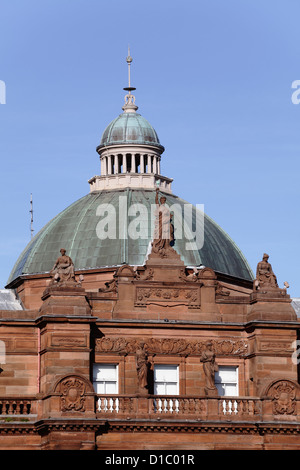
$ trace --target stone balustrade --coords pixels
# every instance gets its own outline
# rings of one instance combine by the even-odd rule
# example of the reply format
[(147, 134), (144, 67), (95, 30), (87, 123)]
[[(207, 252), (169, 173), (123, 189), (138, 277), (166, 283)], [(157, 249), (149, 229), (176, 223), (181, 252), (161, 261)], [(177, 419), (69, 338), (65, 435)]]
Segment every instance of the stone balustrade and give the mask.
[(192, 419), (199, 419), (203, 420), (212, 418), (212, 416), (217, 419), (234, 419), (236, 418), (250, 420), (258, 418), (262, 411), (262, 400), (255, 397), (201, 397), (177, 396), (150, 396), (144, 397), (138, 396), (114, 395), (98, 395), (96, 398), (96, 412), (99, 417), (104, 416), (114, 416), (119, 417), (123, 416), (132, 417), (143, 414), (147, 414), (151, 418), (155, 417), (176, 419), (182, 416)]
[(0, 398), (0, 415), (28, 415), (32, 413), (33, 412), (33, 408), (32, 403), (35, 401), (32, 399), (8, 398)]
[[(295, 421), (300, 421), (300, 400), (296, 399), (292, 408), (277, 408), (273, 398), (267, 397), (227, 397), (221, 396), (213, 397), (205, 396), (197, 397), (178, 395), (167, 395), (163, 396), (149, 395), (96, 395), (91, 393), (91, 406), (86, 402), (87, 408), (76, 410), (70, 409), (69, 414), (76, 412), (76, 416), (89, 412), (90, 418), (101, 419), (126, 419), (144, 418), (156, 420), (165, 419), (173, 421), (185, 419), (196, 421), (207, 421), (211, 420), (222, 421), (268, 421), (272, 420)], [(49, 416), (59, 417), (64, 410), (61, 408), (62, 398), (60, 393), (51, 396), (24, 398), (0, 398), (0, 419), (9, 416), (15, 417), (36, 416), (41, 420), (46, 409)], [(52, 408), (46, 400), (53, 399), (57, 404)], [(93, 410), (93, 399), (95, 401)]]

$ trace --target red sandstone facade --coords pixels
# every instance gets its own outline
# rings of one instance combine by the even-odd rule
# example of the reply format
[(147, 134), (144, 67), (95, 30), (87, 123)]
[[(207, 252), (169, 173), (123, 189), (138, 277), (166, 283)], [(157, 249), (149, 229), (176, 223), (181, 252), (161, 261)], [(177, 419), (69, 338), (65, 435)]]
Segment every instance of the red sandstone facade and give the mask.
[[(15, 289), (25, 310), (0, 312), (1, 321), (0, 338), (5, 344), (5, 359), (0, 375), (0, 449), (93, 449), (102, 450), (141, 449), (300, 449), (300, 393), (295, 346), (300, 326), (285, 289), (273, 287), (258, 290), (251, 282), (219, 274), (206, 267), (194, 274), (186, 268), (175, 251), (171, 250), (164, 259), (152, 252), (144, 267), (133, 268), (125, 265), (118, 269), (92, 270), (85, 272), (82, 283), (55, 284), (49, 275), (27, 275), (16, 280), (10, 287)], [(209, 366), (216, 370), (230, 370), (236, 373), (234, 395), (221, 396), (218, 387), (210, 383)], [(160, 394), (158, 371), (170, 371), (176, 375), (168, 384), (172, 393)], [(95, 371), (109, 371), (107, 378), (100, 377), (98, 386)], [(105, 382), (111, 393), (98, 393)]]

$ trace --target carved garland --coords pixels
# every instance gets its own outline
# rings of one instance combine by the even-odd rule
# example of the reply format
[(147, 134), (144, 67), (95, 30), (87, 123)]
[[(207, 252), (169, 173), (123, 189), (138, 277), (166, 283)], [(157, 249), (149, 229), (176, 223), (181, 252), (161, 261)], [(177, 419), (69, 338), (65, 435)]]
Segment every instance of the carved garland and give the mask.
[[(143, 341), (148, 354), (177, 354), (186, 356), (191, 355), (201, 355), (205, 347), (206, 340), (200, 341), (188, 341), (184, 339), (161, 339), (151, 338)], [(126, 355), (131, 353), (135, 353), (142, 339), (132, 339), (102, 337), (104, 338), (96, 339), (96, 351), (102, 353), (117, 353)], [(216, 355), (244, 355), (247, 353), (248, 345), (244, 340), (212, 340), (213, 348)]]

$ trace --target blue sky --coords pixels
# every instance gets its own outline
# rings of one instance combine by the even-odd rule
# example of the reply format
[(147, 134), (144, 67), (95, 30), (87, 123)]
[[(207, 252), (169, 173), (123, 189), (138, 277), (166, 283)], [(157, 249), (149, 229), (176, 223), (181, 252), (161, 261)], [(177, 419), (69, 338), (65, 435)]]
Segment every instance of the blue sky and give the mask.
[(105, 0), (0, 0), (0, 79), (6, 83), (6, 105), (0, 104), (1, 208), (0, 253), (0, 288), (4, 287), (18, 255), (30, 240), (29, 194), (33, 193), (35, 233), (64, 208), (89, 192), (88, 179), (101, 171), (96, 148), (106, 125), (122, 111), (127, 75), (126, 55), (128, 43), (133, 57), (132, 77), (139, 112), (153, 125), (166, 149), (162, 159), (162, 174), (174, 178), (173, 193), (194, 204), (204, 204), (206, 213), (226, 231), (241, 249), (254, 271), (263, 253), (267, 252), (281, 288), (285, 280), (290, 283), (289, 295), (300, 298), (299, 213), (299, 194), (300, 106), (292, 103), (292, 81), (300, 80), (299, 39), (300, 2), (296, 0), (187, 0), (139, 1)]

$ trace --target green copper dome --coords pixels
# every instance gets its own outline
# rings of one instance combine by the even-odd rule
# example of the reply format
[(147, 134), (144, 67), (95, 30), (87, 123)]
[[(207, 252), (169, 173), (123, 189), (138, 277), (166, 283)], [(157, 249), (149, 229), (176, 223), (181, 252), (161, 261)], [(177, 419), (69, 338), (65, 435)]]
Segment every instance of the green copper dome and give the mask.
[(160, 143), (156, 132), (149, 122), (139, 114), (135, 112), (127, 112), (121, 114), (110, 123), (106, 128), (103, 133), (100, 144), (97, 149), (107, 146), (121, 144), (135, 144), (150, 145), (159, 147), (163, 152), (164, 148)]
[[(116, 266), (126, 263), (132, 265), (143, 265), (147, 255), (152, 237), (151, 222), (141, 237), (135, 238), (123, 235), (129, 233), (129, 228), (133, 218), (128, 211), (133, 204), (142, 204), (147, 210), (141, 217), (148, 221), (151, 210), (151, 205), (155, 203), (155, 190), (128, 189), (99, 191), (88, 194), (72, 204), (54, 218), (32, 239), (18, 259), (9, 277), (8, 284), (22, 275), (49, 272), (53, 266), (61, 248), (65, 248), (72, 259), (76, 270), (80, 270)], [(253, 279), (253, 274), (244, 256), (227, 234), (211, 219), (205, 214), (204, 219), (204, 245), (199, 249), (186, 249), (186, 238), (175, 239), (174, 247), (187, 266), (197, 266), (204, 265), (217, 271), (248, 280)], [(99, 222), (106, 217), (108, 224), (115, 219), (116, 238), (99, 238)], [(173, 195), (166, 194), (167, 204), (175, 208), (174, 212), (183, 210), (185, 201)], [(185, 217), (186, 230), (191, 233), (195, 226), (195, 210)], [(202, 231), (203, 225), (195, 228)], [(129, 217), (124, 216), (125, 212)]]

